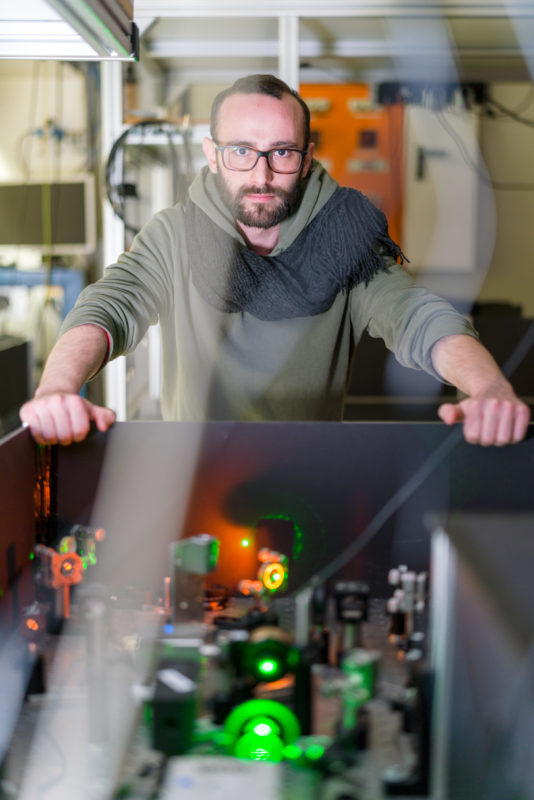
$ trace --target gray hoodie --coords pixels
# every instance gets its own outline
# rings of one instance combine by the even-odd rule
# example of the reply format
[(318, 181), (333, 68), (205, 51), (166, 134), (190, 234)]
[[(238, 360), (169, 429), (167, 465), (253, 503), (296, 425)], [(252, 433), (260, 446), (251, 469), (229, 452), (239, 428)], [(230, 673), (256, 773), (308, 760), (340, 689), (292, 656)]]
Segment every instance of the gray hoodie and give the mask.
[[(84, 290), (63, 325), (62, 332), (88, 322), (104, 327), (111, 339), (110, 358), (133, 351), (150, 325), (160, 323), (162, 335), (162, 413), (165, 420), (340, 420), (348, 377), (356, 345), (365, 328), (373, 337), (381, 337), (402, 365), (427, 371), (439, 379), (432, 366), (431, 351), (436, 341), (446, 335), (464, 333), (476, 336), (472, 327), (449, 303), (416, 286), (407, 273), (389, 258), (387, 271), (379, 271), (367, 286), (362, 283), (347, 293), (338, 294), (328, 311), (315, 316), (264, 322), (245, 312), (227, 313), (215, 309), (203, 300), (193, 283), (185, 243), (183, 206), (179, 204), (156, 214), (136, 236), (129, 251), (119, 257), (117, 263), (107, 267), (102, 278)], [(302, 200), (296, 212), (281, 224), (279, 241), (272, 256), (287, 248), (332, 195), (337, 183), (315, 162), (306, 181)], [(190, 187), (190, 197), (222, 229), (245, 245), (219, 194), (212, 174), (205, 168)]]

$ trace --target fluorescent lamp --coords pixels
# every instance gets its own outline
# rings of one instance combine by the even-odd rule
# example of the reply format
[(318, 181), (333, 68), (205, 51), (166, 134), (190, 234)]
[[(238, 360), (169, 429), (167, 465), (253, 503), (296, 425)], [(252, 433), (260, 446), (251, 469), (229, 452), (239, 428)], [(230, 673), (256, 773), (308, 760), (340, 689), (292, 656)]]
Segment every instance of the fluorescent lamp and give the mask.
[(138, 60), (138, 31), (133, 19), (133, 7), (130, 0), (26, 0), (22, 3), (11, 0), (0, 0), (0, 59), (85, 60)]

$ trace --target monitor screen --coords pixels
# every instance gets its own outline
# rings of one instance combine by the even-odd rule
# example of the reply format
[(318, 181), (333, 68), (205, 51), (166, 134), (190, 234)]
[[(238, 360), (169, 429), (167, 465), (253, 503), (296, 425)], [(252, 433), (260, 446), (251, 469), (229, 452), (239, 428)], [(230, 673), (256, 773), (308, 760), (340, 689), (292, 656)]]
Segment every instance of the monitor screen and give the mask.
[(51, 183), (0, 183), (0, 247), (13, 246), (40, 248), (53, 254), (62, 255), (93, 252), (95, 248), (95, 214), (94, 181), (91, 175), (83, 176)]

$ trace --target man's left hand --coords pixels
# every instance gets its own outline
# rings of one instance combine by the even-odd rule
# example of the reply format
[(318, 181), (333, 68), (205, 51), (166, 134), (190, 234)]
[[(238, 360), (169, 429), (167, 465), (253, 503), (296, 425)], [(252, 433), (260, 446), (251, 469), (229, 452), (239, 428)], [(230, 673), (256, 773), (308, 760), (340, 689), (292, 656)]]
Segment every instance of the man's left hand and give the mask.
[(530, 411), (528, 406), (513, 395), (504, 399), (496, 397), (469, 397), (456, 404), (452, 403), (445, 403), (438, 408), (438, 415), (448, 426), (458, 422), (463, 422), (463, 434), (467, 442), (485, 446), (494, 445), (501, 446), (521, 441), (526, 435), (530, 419)]

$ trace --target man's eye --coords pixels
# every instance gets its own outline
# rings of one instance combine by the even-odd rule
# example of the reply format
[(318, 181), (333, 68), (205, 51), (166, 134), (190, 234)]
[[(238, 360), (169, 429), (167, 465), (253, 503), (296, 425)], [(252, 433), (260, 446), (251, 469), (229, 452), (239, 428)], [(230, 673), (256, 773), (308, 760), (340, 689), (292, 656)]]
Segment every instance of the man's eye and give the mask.
[(287, 149), (277, 149), (273, 151), (275, 156), (280, 158), (284, 158), (290, 155), (292, 151), (291, 151)]
[(233, 148), (233, 153), (237, 155), (242, 157), (246, 157), (250, 152), (250, 148), (249, 148), (242, 146), (238, 146)]

